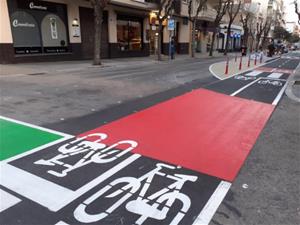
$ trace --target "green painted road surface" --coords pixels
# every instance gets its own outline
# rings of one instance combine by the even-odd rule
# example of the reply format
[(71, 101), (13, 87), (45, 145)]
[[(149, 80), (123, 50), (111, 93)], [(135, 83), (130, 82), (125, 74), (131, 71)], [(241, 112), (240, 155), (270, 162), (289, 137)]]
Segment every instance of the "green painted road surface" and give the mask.
[(0, 118), (0, 160), (4, 160), (22, 153), (43, 145), (62, 138), (62, 136), (42, 130), (28, 126), (16, 123), (17, 122), (12, 122), (8, 120)]

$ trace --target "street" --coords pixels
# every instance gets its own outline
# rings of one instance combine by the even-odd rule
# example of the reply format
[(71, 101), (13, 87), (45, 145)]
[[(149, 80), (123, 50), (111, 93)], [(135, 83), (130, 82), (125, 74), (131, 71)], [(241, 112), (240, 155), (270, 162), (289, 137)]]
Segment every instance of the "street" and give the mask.
[(191, 224), (195, 225), (210, 224), (263, 224), (298, 224), (300, 215), (299, 198), (300, 170), (299, 165), (300, 105), (285, 95), (289, 77), (294, 75), (300, 62), (300, 53), (289, 53), (251, 70), (236, 75), (224, 80), (218, 80), (209, 73), (210, 65), (225, 60), (221, 57), (206, 59), (185, 59), (159, 63), (141, 63), (117, 66), (92, 67), (82, 70), (68, 70), (29, 75), (15, 74), (0, 77), (1, 83), (0, 127), (7, 129), (1, 141), (4, 152), (1, 156), (1, 199), (1, 224), (13, 225), (18, 224), (58, 225), (75, 224)]

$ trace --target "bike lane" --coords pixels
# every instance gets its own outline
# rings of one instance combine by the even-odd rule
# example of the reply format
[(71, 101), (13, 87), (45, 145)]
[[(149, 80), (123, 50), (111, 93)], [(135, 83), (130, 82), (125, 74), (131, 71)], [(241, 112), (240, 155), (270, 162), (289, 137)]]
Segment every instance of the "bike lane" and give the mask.
[[(261, 73), (252, 70), (252, 74), (243, 74), (224, 81), (217, 82), (202, 89), (198, 89), (115, 121), (77, 136), (80, 140), (71, 137), (59, 143), (54, 143), (42, 150), (8, 160), (1, 164), (1, 170), (10, 175), (0, 182), (5, 190), (23, 200), (1, 213), (2, 220), (7, 224), (155, 224), (208, 224), (218, 206), (221, 202), (263, 128), (283, 93), (287, 74)], [(261, 93), (255, 96), (257, 89)], [(18, 211), (18, 217), (14, 216)]]

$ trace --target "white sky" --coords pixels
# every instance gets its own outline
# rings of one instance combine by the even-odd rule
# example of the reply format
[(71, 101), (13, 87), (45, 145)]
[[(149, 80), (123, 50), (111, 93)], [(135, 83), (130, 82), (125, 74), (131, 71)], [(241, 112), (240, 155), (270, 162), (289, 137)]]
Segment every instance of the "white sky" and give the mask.
[[(285, 14), (286, 12), (285, 18), (286, 22), (296, 22), (296, 24), (298, 24), (297, 21), (298, 21), (298, 17), (296, 13), (295, 14), (294, 3), (293, 5), (294, 0), (284, 0), (285, 8)], [(287, 24), (287, 29), (291, 31), (293, 30), (293, 25), (289, 24)], [(300, 5), (300, 0), (299, 3)]]

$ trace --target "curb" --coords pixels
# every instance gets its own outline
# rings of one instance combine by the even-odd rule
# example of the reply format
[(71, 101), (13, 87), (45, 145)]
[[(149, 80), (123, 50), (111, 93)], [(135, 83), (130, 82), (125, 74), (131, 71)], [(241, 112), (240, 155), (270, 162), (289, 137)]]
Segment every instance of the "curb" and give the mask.
[(293, 86), (294, 86), (296, 81), (295, 78), (296, 71), (300, 68), (300, 64), (299, 64), (296, 69), (295, 69), (293, 73), (288, 79), (287, 83), (288, 83), (287, 87), (285, 91), (285, 94), (292, 100), (298, 103), (300, 103), (300, 98), (296, 96), (293, 92)]
[(266, 64), (273, 61), (280, 59), (280, 57), (276, 57), (276, 58), (266, 60), (265, 62), (261, 64), (256, 66), (243, 71), (240, 71), (234, 74), (227, 76), (229, 77), (221, 78), (211, 69), (213, 65), (214, 65), (218, 63), (213, 63), (215, 64), (210, 65), (209, 70), (210, 73), (215, 77), (220, 80), (225, 80), (237, 75), (241, 73), (243, 73), (253, 70)]

